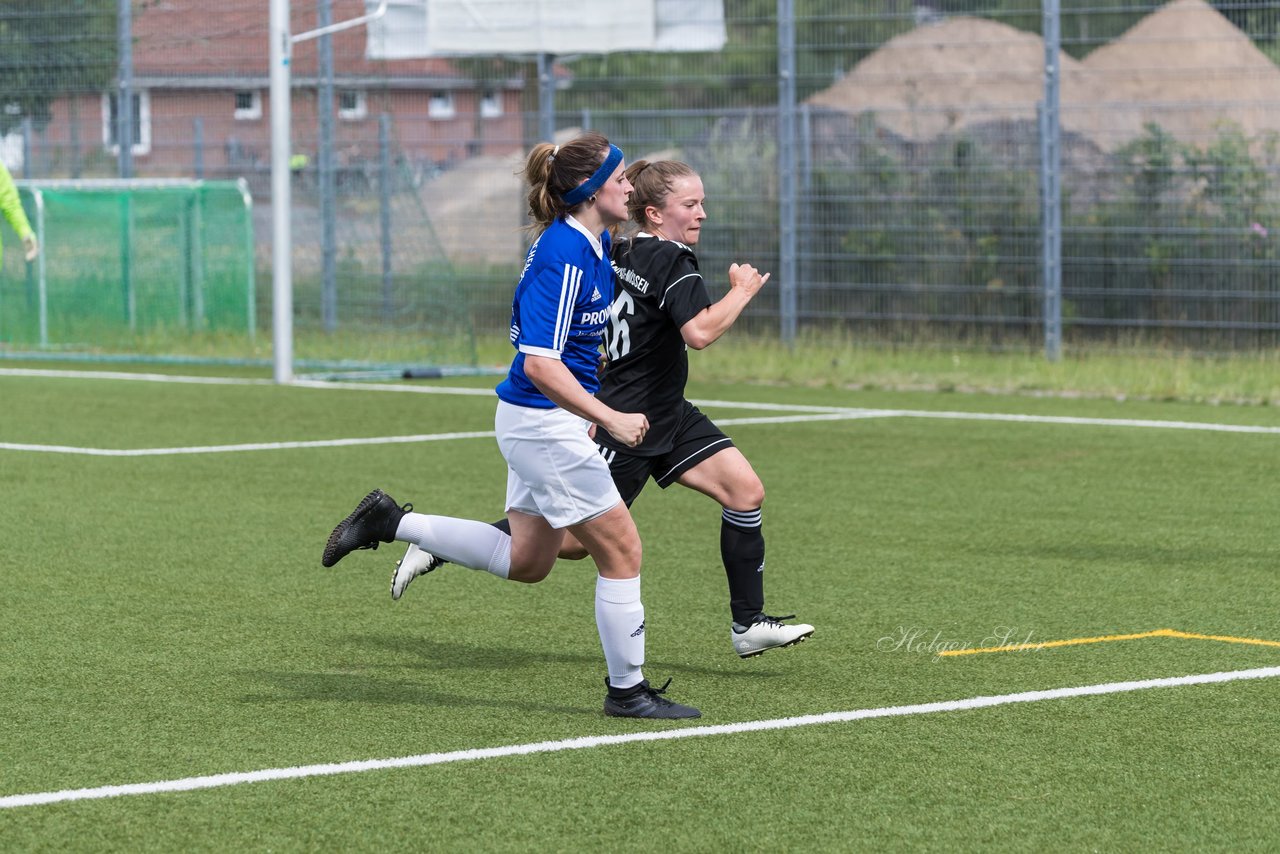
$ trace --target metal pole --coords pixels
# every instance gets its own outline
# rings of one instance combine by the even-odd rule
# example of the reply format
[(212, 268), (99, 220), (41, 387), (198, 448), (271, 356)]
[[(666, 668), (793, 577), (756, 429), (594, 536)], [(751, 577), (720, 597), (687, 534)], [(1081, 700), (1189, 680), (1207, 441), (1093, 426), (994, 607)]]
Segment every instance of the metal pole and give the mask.
[(289, 28), (289, 0), (270, 0), (269, 35), (270, 64), (271, 162), (273, 241), (272, 245), (273, 295), (273, 354), (274, 378), (277, 383), (292, 382), (293, 341), (291, 244), (290, 127), (291, 123), (290, 78), (291, 43)]
[(789, 345), (794, 344), (797, 322), (797, 190), (795, 46), (794, 9), (793, 0), (778, 0), (778, 71), (779, 79), (778, 128), (780, 301), (779, 306), (781, 340)]
[(182, 212), (178, 219), (182, 246), (183, 268), (177, 282), (177, 313), (179, 326), (191, 329), (189, 309), (193, 300), (192, 291), (193, 269), (195, 254), (195, 248), (192, 236), (192, 196), (188, 195), (183, 204)]
[(555, 86), (553, 70), (554, 62), (554, 55), (546, 53), (539, 53), (537, 57), (537, 66), (539, 82), (539, 136), (542, 141), (553, 142), (555, 130)]
[(24, 117), (22, 124), (22, 174), (24, 179), (30, 179), (32, 176), (31, 159), (31, 137), (33, 130), (32, 121), (30, 117)]
[(45, 208), (42, 190), (32, 187), (32, 191), (36, 220), (35, 229), (40, 248), (36, 261), (36, 268), (38, 287), (39, 338), (41, 349), (49, 346), (48, 321), (48, 298), (45, 260), (48, 253), (45, 229)]
[(812, 157), (813, 145), (812, 112), (809, 104), (803, 102), (798, 108), (798, 183), (797, 198), (796, 281), (811, 281), (814, 244), (811, 200), (813, 196), (813, 168)]
[(192, 246), (192, 321), (194, 329), (203, 330), (207, 327), (205, 304), (205, 289), (206, 257), (204, 238), (204, 224), (205, 190), (202, 184), (194, 191), (191, 205), (192, 217), (191, 224)]
[(394, 298), (392, 267), (391, 204), (392, 167), (390, 153), (390, 114), (382, 113), (379, 117), (379, 157), (380, 175), (379, 190), (380, 234), (382, 272), (382, 313), (384, 321), (389, 321), (393, 318)]
[(131, 331), (136, 331), (137, 319), (137, 303), (136, 292), (132, 285), (132, 236), (134, 224), (134, 215), (132, 205), (132, 196), (129, 189), (125, 188), (120, 198), (120, 257), (122, 292), (126, 320)]
[(80, 135), (80, 123), (79, 100), (73, 97), (68, 99), (68, 115), (70, 151), (71, 161), (70, 174), (73, 179), (80, 179), (82, 172), (82, 149)]
[[(321, 235), (322, 285), (322, 312), (323, 328), (328, 332), (334, 332), (338, 327), (336, 268), (336, 196), (334, 158), (334, 67), (331, 35), (325, 33), (319, 37), (317, 45), (318, 61), (317, 113), (319, 137), (317, 151), (318, 187), (322, 231)], [(317, 26), (322, 31), (331, 25), (331, 0), (317, 0)]]
[(293, 380), (292, 368), (293, 352), (291, 237), (291, 192), (289, 162), (291, 154), (291, 79), (290, 68), (292, 44), (328, 33), (342, 31), (382, 17), (386, 12), (389, 0), (381, 0), (378, 7), (373, 13), (296, 36), (290, 36), (289, 0), (270, 0), (269, 33), (270, 68), (271, 154), (273, 244), (273, 356), (275, 382), (287, 383)]
[(1041, 227), (1045, 356), (1050, 361), (1055, 362), (1061, 359), (1061, 293), (1062, 283), (1060, 133), (1060, 9), (1059, 0), (1043, 0), (1043, 24), (1045, 55), (1044, 100), (1041, 112), (1041, 163), (1042, 217)]
[(255, 239), (253, 217), (253, 203), (247, 180), (243, 176), (237, 180), (237, 186), (240, 192), (245, 213), (243, 241), (245, 264), (247, 316), (247, 332), (250, 342), (256, 340), (256, 289), (255, 272), (256, 268), (254, 246)]
[(120, 178), (133, 178), (132, 145), (135, 136), (133, 132), (132, 87), (132, 39), (131, 10), (132, 0), (118, 0), (118, 25), (117, 29), (118, 53), (117, 140), (119, 149), (118, 170)]
[(195, 117), (193, 121), (194, 173), (196, 179), (201, 180), (204, 178), (204, 152), (203, 117)]

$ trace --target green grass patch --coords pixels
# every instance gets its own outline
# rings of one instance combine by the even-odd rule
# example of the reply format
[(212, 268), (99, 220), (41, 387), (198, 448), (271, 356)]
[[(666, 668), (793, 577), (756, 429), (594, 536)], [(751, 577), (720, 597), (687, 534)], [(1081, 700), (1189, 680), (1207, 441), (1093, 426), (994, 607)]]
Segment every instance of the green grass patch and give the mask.
[[(491, 519), (501, 511), (505, 467), (491, 438), (411, 444), (109, 459), (1, 450), (0, 487), (14, 508), (5, 521), (0, 796), (328, 762), (382, 758), (663, 728), (601, 715), (603, 663), (592, 615), (592, 564), (562, 562), (545, 583), (525, 587), (452, 566), (419, 580), (397, 604), (386, 590), (399, 547), (356, 553), (329, 571), (318, 566), (326, 533), (374, 485), (423, 512)], [(1161, 628), (1280, 640), (1273, 535), (1280, 499), (1268, 478), (1280, 436), (1104, 426), (888, 417), (729, 427), (765, 481), (769, 607), (818, 626), (811, 642), (745, 662), (732, 655), (715, 504), (689, 490), (648, 488), (634, 507), (645, 548), (646, 672), (717, 724), (1280, 664), (1280, 649), (1168, 638), (949, 659), (897, 640), (905, 632), (975, 646), (1000, 635), (1041, 641)], [(1280, 684), (1270, 679), (917, 716), (16, 809), (1, 813), (6, 849), (63, 851), (580, 850), (658, 834), (663, 846), (684, 851), (782, 849), (1267, 849), (1280, 830), (1269, 794), (1280, 782), (1280, 750), (1273, 744)], [(262, 386), (192, 385), (0, 376), (0, 441), (138, 448), (491, 430), (493, 398)], [(861, 407), (1280, 425), (1276, 409), (1151, 402), (698, 383), (696, 394), (709, 399)], [(769, 413), (709, 405), (717, 420)]]

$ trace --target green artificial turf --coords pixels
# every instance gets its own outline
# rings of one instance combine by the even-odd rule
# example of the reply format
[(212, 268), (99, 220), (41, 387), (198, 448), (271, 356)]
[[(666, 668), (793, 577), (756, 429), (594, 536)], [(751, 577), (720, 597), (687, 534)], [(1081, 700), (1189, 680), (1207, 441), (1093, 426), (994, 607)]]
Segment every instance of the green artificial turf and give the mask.
[[(545, 583), (525, 587), (451, 565), (416, 581), (399, 603), (387, 594), (398, 545), (354, 554), (327, 571), (318, 562), (327, 532), (375, 485), (424, 512), (488, 519), (500, 516), (506, 474), (493, 439), (485, 438), (117, 458), (0, 448), (0, 494), (5, 495), (0, 676), (0, 796), (628, 733), (687, 726), (605, 718), (591, 562), (562, 562)], [(1277, 434), (900, 416), (875, 417), (728, 426), (767, 486), (768, 608), (816, 625), (812, 641), (743, 662), (731, 653), (716, 504), (688, 490), (648, 488), (633, 508), (645, 546), (646, 675), (701, 711), (706, 726), (1280, 665), (1280, 647), (1165, 637), (945, 658), (937, 650), (1094, 637), (1164, 629), (1280, 642), (1280, 594), (1274, 586)], [(1276, 680), (1269, 678), (565, 751), (0, 810), (2, 848), (17, 851), (604, 850), (626, 846), (681, 851), (818, 850), (1267, 850), (1280, 832), (1271, 794), (1280, 782)], [(321, 389), (0, 376), (0, 443), (143, 449), (491, 431), (492, 397)], [(971, 412), (1280, 426), (1274, 408), (705, 384), (690, 389), (698, 399), (919, 412)], [(717, 421), (797, 414), (707, 403)]]

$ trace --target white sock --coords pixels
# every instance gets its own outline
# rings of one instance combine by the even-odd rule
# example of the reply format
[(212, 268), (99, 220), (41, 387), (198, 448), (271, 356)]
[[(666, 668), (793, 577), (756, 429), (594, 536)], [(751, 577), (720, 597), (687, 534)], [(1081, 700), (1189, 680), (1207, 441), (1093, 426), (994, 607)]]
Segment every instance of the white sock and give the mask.
[(596, 620), (608, 669), (609, 683), (614, 688), (629, 688), (643, 680), (641, 669), (645, 655), (644, 610), (640, 596), (640, 577), (627, 579), (609, 579), (598, 576), (595, 601)]
[(503, 579), (508, 578), (510, 568), (511, 536), (487, 523), (448, 517), (411, 513), (404, 514), (399, 524), (396, 535), (397, 540), (416, 543), (423, 549), (439, 557), (465, 567), (487, 571)]

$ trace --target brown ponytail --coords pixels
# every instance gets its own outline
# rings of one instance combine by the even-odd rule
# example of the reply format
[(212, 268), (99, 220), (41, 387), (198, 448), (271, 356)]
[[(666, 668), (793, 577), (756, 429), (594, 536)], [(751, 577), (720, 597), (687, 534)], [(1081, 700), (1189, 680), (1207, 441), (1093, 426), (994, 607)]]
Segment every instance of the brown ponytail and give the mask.
[(548, 143), (540, 143), (531, 150), (526, 160), (522, 175), (530, 187), (528, 198), (529, 214), (533, 221), (533, 227), (543, 229), (572, 210), (564, 204), (561, 197), (590, 177), (604, 161), (609, 152), (610, 142), (602, 135), (595, 132), (587, 132), (558, 147)]

